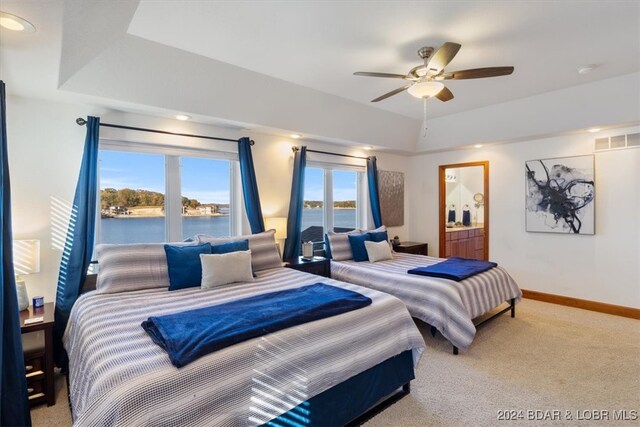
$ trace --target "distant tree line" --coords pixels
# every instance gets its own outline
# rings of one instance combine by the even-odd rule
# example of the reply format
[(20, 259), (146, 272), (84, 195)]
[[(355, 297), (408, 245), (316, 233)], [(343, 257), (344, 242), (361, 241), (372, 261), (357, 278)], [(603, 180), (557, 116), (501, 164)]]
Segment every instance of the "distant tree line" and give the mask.
[[(148, 206), (164, 206), (165, 197), (162, 193), (145, 190), (135, 190), (127, 188), (117, 190), (113, 188), (101, 189), (101, 209), (107, 209), (113, 206), (127, 207)], [(191, 208), (197, 208), (202, 204), (197, 200), (182, 196), (182, 205)]]
[[(346, 201), (334, 201), (334, 207), (339, 208), (351, 208), (356, 209), (356, 200), (348, 200)], [(317, 201), (305, 200), (303, 207), (306, 208), (323, 208), (323, 201)]]

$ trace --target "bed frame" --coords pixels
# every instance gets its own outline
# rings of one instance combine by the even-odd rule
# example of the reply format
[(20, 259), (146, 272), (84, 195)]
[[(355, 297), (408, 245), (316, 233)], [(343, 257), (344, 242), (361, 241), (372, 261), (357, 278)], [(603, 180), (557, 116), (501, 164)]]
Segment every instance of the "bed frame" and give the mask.
[[(515, 318), (515, 298), (511, 298), (508, 304), (508, 306), (486, 318), (485, 318), (478, 322), (474, 322), (474, 324), (477, 328), (486, 323), (509, 311), (511, 312), (511, 318)], [(431, 336), (435, 337), (437, 330), (434, 326), (429, 325), (430, 327)], [(454, 355), (459, 355), (459, 349), (455, 345), (452, 346)]]

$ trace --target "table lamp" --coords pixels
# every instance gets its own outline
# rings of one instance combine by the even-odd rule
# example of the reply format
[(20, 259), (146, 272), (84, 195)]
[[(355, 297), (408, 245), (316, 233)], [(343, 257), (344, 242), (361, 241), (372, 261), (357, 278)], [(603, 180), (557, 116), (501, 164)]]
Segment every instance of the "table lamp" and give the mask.
[(13, 246), (14, 269), (16, 276), (16, 284), (18, 299), (18, 305), (20, 311), (27, 309), (29, 305), (29, 299), (24, 278), (23, 276), (34, 273), (40, 272), (40, 240), (13, 240)]
[(265, 218), (265, 228), (268, 230), (275, 229), (275, 238), (278, 245), (278, 249), (282, 255), (281, 245), (281, 241), (287, 238), (287, 218), (283, 217), (271, 217), (269, 218)]

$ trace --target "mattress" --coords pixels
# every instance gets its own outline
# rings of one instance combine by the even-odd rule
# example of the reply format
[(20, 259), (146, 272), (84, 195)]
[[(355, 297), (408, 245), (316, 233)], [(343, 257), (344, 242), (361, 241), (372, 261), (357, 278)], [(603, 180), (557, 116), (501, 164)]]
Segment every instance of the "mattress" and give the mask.
[(512, 299), (517, 302), (521, 301), (522, 294), (517, 284), (506, 271), (500, 266), (458, 282), (452, 280), (406, 274), (409, 269), (431, 265), (443, 259), (411, 254), (393, 253), (393, 259), (379, 262), (332, 261), (331, 270), (333, 278), (367, 287), (394, 295), (404, 302), (412, 316), (421, 320), (434, 327), (455, 346), (464, 350), (471, 344), (476, 332), (473, 319)]
[[(204, 290), (193, 288), (170, 292), (163, 288), (111, 294), (88, 293), (80, 297), (73, 308), (63, 341), (69, 356), (69, 388), (74, 424), (80, 426), (133, 425), (174, 426), (246, 426), (262, 424), (363, 371), (407, 350), (412, 350), (414, 365), (417, 364), (424, 349), (424, 341), (402, 302), (395, 297), (369, 289), (284, 268), (261, 271), (254, 283), (229, 285), (219, 289)], [(205, 356), (179, 369), (172, 365), (167, 354), (145, 333), (140, 324), (151, 315), (163, 315), (222, 303), (259, 294), (311, 284), (321, 282), (356, 291), (373, 299), (370, 306), (336, 316), (307, 323), (243, 342)]]

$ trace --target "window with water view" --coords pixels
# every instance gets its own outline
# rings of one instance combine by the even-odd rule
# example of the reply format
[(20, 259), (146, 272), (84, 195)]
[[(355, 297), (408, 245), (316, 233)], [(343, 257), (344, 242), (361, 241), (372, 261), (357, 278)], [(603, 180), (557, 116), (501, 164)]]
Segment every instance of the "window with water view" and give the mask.
[(324, 234), (329, 229), (339, 232), (351, 231), (357, 227), (358, 172), (350, 170), (334, 169), (324, 169), (316, 167), (307, 167), (305, 171), (305, 177), (304, 200), (302, 222), (302, 241), (318, 242), (317, 249), (321, 246)]
[[(230, 205), (231, 183), (231, 161), (203, 157), (171, 156), (160, 154), (101, 149), (100, 154), (100, 211), (98, 243), (147, 243), (186, 239), (197, 234), (224, 236), (231, 235)], [(173, 196), (176, 203), (169, 203), (167, 188), (180, 188), (180, 195)]]

